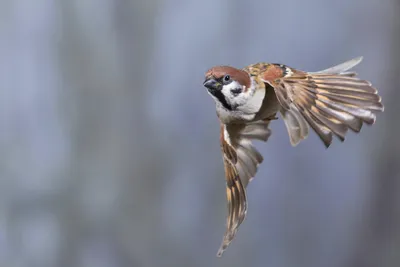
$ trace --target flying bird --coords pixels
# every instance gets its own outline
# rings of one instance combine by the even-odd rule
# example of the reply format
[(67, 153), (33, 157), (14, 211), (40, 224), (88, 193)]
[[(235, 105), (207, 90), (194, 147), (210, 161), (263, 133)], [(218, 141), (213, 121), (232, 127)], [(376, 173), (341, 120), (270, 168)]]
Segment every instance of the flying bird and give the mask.
[(375, 113), (384, 111), (384, 107), (376, 90), (369, 81), (358, 78), (356, 73), (349, 70), (361, 62), (363, 57), (359, 57), (330, 68), (316, 72), (309, 72), (298, 70), (282, 64), (268, 63), (256, 63), (240, 69), (229, 66), (216, 66), (206, 71), (204, 84), (209, 94), (215, 100), (217, 115), (220, 121), (220, 141), (225, 172), (228, 209), (226, 228), (222, 243), (216, 255), (220, 257), (234, 238), (239, 227), (246, 217), (247, 206), (246, 187), (256, 174), (259, 164), (263, 161), (263, 157), (252, 144), (253, 140), (267, 141), (271, 133), (269, 126), (271, 121), (277, 119), (278, 112), (285, 124), (292, 147), (297, 145), (309, 135), (309, 128), (313, 129), (327, 148), (332, 144), (333, 135), (343, 142), (348, 130), (358, 133), (364, 123), (371, 125), (375, 122), (376, 117)]

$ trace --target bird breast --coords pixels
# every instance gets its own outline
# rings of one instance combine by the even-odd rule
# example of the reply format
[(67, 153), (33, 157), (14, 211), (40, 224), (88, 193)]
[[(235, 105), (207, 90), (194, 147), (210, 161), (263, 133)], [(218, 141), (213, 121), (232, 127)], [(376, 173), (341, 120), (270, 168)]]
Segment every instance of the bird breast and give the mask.
[(217, 102), (217, 112), (218, 116), (222, 122), (226, 124), (231, 123), (249, 122), (254, 120), (258, 112), (260, 111), (264, 101), (266, 93), (265, 88), (260, 88), (256, 89), (255, 83), (253, 82), (252, 86), (247, 90), (239, 95), (235, 101), (239, 105), (235, 105), (232, 110), (228, 110), (221, 104)]

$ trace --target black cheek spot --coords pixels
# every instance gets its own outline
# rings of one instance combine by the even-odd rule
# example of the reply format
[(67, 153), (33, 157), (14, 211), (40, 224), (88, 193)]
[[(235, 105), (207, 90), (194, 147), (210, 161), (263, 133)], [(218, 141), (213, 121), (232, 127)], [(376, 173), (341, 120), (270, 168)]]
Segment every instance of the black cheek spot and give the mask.
[(240, 88), (236, 88), (238, 89), (232, 89), (231, 91), (232, 95), (236, 96), (240, 94), (242, 91), (242, 89)]

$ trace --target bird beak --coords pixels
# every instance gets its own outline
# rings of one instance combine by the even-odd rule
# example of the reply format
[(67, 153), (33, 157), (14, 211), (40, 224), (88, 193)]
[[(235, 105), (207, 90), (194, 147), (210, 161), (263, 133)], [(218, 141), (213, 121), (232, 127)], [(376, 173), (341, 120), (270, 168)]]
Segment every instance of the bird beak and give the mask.
[(203, 84), (210, 92), (214, 92), (221, 89), (221, 84), (214, 79), (212, 78), (208, 79), (207, 78)]

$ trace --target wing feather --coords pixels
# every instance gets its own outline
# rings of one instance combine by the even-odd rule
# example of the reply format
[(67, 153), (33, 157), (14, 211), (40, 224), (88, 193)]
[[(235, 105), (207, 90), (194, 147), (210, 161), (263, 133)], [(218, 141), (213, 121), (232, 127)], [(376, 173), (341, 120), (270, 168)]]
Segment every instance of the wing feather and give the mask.
[(307, 122), (295, 105), (291, 102), (289, 109), (282, 108), (281, 107), (280, 112), (289, 134), (291, 145), (296, 146), (299, 142), (307, 137), (309, 132), (309, 128)]
[(355, 72), (348, 72), (351, 68), (361, 62), (362, 58), (360, 57), (319, 72), (307, 72), (295, 70), (285, 66), (282, 67), (291, 70), (285, 76), (272, 79), (270, 73), (261, 74), (263, 82), (270, 84), (274, 89), (278, 100), (282, 107), (281, 112), (283, 116), (291, 138), (291, 142), (294, 146), (302, 139), (306, 138), (306, 134), (290, 133), (289, 127), (296, 128), (300, 121), (291, 120), (284, 117), (290, 109), (302, 115), (309, 125), (317, 134), (324, 143), (326, 147), (329, 147), (332, 141), (332, 135), (336, 136), (343, 142), (348, 129), (358, 133), (361, 130), (363, 123), (374, 124), (376, 117), (375, 113), (385, 110), (381, 101), (381, 97), (377, 94), (377, 90), (368, 81), (357, 78)]
[(314, 73), (321, 74), (329, 74), (344, 73), (360, 63), (363, 59), (363, 57), (359, 57), (355, 58), (340, 64), (321, 71), (316, 72)]
[(238, 228), (245, 219), (247, 208), (246, 187), (250, 181), (256, 174), (259, 164), (263, 161), (263, 157), (255, 148), (252, 144), (251, 140), (259, 140), (266, 141), (271, 134), (268, 127), (269, 121), (259, 121), (247, 124), (243, 124), (221, 125), (221, 133), (220, 138), (224, 164), (226, 181), (226, 188), (228, 211), (226, 226), (226, 230), (220, 247), (216, 256), (220, 257), (235, 237)]

